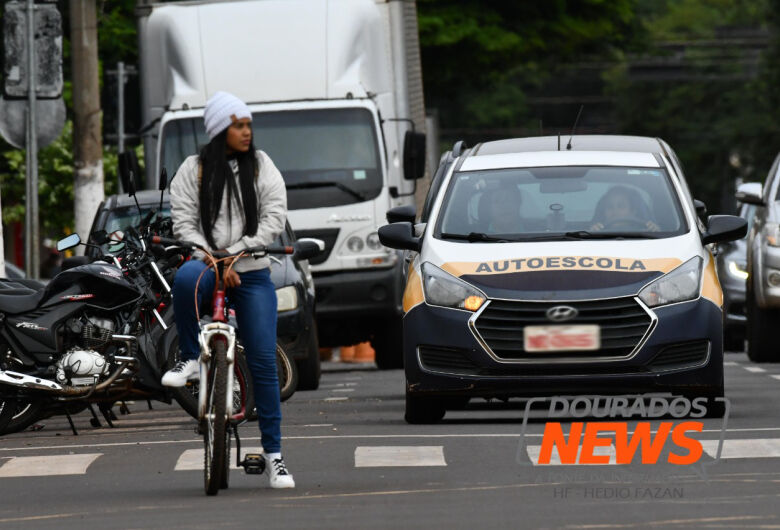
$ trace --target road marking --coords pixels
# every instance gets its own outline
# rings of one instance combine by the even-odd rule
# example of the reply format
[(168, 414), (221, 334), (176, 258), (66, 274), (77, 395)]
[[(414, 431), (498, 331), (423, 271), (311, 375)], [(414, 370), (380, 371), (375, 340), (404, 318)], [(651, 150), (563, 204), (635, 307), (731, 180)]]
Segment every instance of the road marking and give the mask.
[(353, 388), (334, 388), (336, 389), (332, 389), (331, 392), (353, 392), (356, 390)]
[(13, 457), (0, 467), (0, 477), (4, 478), (13, 477), (46, 476), (61, 475), (72, 475), (85, 474), (90, 464), (103, 454), (101, 452), (92, 454), (56, 455), (43, 456)]
[(766, 371), (765, 369), (760, 367), (754, 366), (743, 366), (744, 369), (752, 373), (765, 373)]
[(328, 385), (320, 385), (320, 388), (328, 389), (329, 388), (333, 388), (350, 387), (355, 386), (358, 384), (353, 382), (349, 382), (347, 383), (339, 383)]
[(778, 380), (780, 380), (780, 375), (776, 374), (770, 375), (771, 378)]
[[(346, 434), (330, 435), (283, 435), (284, 440), (313, 440), (336, 439), (435, 439), (458, 438), (521, 438), (521, 433), (487, 433), (445, 434), (358, 434), (350, 435)], [(19, 451), (43, 451), (57, 449), (79, 449), (132, 446), (187, 444), (203, 444), (202, 437), (182, 440), (162, 440), (150, 441), (116, 442), (92, 444), (78, 444), (30, 447), (0, 448), (0, 453), (5, 453)], [(763, 432), (770, 431), (775, 432), (780, 431), (780, 427), (769, 427), (765, 428), (746, 428), (728, 429), (726, 433), (747, 432)], [(526, 433), (525, 438), (542, 438), (544, 433)], [(704, 429), (700, 433), (708, 433), (721, 434), (721, 429)], [(260, 441), (260, 437), (247, 437), (241, 436), (242, 441)], [(651, 433), (657, 433), (654, 429)], [(632, 430), (627, 434), (633, 434)]]
[[(189, 449), (182, 452), (178, 459), (173, 471), (178, 471), (203, 470), (204, 466), (204, 448)], [(242, 447), (242, 453), (244, 456), (248, 453), (253, 453), (257, 454), (263, 452), (262, 447)], [(236, 465), (236, 448), (232, 446), (230, 459), (231, 469), (239, 469)]]
[(724, 366), (740, 366), (740, 363), (733, 361), (724, 361)]
[[(763, 458), (775, 458), (780, 457), (780, 439), (751, 439), (731, 440), (724, 440), (721, 456), (722, 459)], [(702, 440), (702, 446), (707, 453), (714, 458), (717, 454), (718, 444), (718, 440)]]
[(332, 424), (307, 424), (303, 425), (298, 426), (300, 427), (331, 427), (334, 425)]
[(323, 400), (327, 402), (340, 401), (344, 401), (350, 399), (347, 397), (328, 397)]
[(355, 461), (355, 467), (413, 467), (446, 466), (443, 451), (443, 446), (360, 446), (355, 449), (354, 457)]

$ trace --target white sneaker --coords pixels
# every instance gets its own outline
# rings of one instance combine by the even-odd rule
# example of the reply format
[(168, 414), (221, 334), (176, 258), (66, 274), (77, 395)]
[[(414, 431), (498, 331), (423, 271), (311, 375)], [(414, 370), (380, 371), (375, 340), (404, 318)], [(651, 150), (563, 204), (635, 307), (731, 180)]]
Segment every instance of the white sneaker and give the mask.
[(295, 488), (295, 483), (293, 477), (287, 470), (283, 457), (275, 458), (271, 458), (264, 452), (263, 455), (266, 460), (266, 471), (269, 475), (271, 488)]
[(189, 360), (187, 361), (180, 361), (170, 370), (165, 373), (162, 378), (161, 383), (163, 386), (172, 387), (181, 387), (185, 386), (188, 380), (199, 380), (199, 365), (197, 360)]

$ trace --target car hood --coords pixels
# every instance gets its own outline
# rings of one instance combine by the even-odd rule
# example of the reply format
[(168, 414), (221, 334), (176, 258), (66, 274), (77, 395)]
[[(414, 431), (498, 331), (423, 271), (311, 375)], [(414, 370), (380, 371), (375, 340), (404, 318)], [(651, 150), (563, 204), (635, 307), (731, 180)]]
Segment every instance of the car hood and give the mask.
[(635, 295), (647, 284), (697, 255), (705, 258), (705, 266), (709, 263), (709, 254), (703, 250), (697, 239), (686, 236), (660, 240), (582, 241), (516, 243), (467, 243), (436, 240), (421, 257), (421, 261), (431, 263), (479, 288), (491, 298), (538, 300), (572, 300), (608, 298)]

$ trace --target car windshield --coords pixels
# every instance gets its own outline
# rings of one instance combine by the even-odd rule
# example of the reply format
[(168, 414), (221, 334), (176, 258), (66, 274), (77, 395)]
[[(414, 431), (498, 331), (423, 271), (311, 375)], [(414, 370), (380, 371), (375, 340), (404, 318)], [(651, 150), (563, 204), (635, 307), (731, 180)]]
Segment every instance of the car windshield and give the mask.
[[(375, 198), (383, 188), (378, 145), (373, 116), (366, 108), (342, 108), (254, 113), (252, 123), (254, 145), (268, 154), (280, 171), (287, 185), (288, 209), (320, 208), (362, 202)], [(168, 121), (163, 128), (163, 164), (171, 173), (176, 171), (186, 157), (197, 153), (208, 141), (202, 118), (186, 118)]]
[(573, 167), (569, 166), (475, 171), (455, 173), (450, 182), (438, 219), (436, 237), (474, 241), (646, 238), (661, 238), (684, 234), (688, 229), (679, 202), (666, 172), (659, 168), (609, 167)]
[[(159, 203), (153, 205), (149, 204), (145, 205), (141, 205), (141, 214), (136, 206), (118, 208), (108, 211), (105, 221), (102, 227), (96, 227), (96, 229), (104, 229), (109, 236), (118, 231), (122, 232), (126, 230), (130, 227), (137, 227), (143, 218), (152, 210), (159, 211)], [(116, 244), (107, 243), (101, 246), (102, 252), (115, 252), (122, 248), (122, 243)], [(162, 212), (162, 216), (170, 217), (170, 208), (169, 204), (165, 203)], [(154, 221), (158, 217), (156, 216), (150, 221)]]

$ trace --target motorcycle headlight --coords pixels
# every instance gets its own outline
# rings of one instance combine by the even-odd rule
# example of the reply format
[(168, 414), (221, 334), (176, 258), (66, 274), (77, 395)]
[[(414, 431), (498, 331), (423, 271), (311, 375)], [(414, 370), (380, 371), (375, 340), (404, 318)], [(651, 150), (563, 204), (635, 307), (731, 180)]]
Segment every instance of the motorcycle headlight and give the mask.
[(691, 300), (699, 296), (703, 258), (696, 256), (682, 265), (648, 285), (640, 291), (639, 298), (649, 307), (655, 307), (673, 303)]
[(422, 264), (421, 269), (423, 281), (423, 287), (425, 299), (428, 304), (472, 311), (478, 310), (487, 299), (486, 295), (476, 288), (435, 266), (427, 262)]
[(298, 294), (295, 286), (287, 286), (276, 290), (278, 303), (276, 311), (281, 312), (293, 310), (298, 307)]

